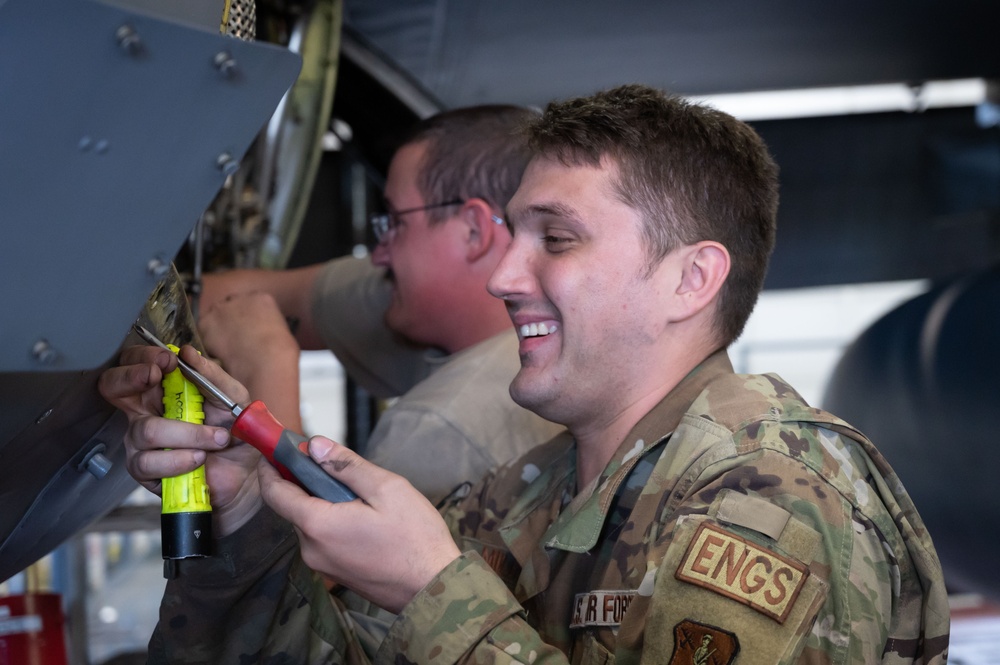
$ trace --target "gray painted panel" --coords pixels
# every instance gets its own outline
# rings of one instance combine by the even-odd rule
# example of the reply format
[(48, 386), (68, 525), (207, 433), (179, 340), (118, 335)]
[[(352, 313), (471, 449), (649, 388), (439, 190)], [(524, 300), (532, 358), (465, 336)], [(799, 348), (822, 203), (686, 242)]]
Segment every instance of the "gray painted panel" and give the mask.
[[(101, 365), (117, 348), (159, 277), (149, 271), (150, 260), (168, 265), (196, 221), (226, 179), (217, 161), (222, 153), (240, 159), (298, 73), (299, 56), (268, 44), (251, 43), (84, 0), (8, 0), (0, 9), (0, 88), (5, 92), (0, 110), (0, 201), (3, 235), (0, 245), (0, 311), (5, 312), (0, 329), (0, 372), (87, 369)], [(224, 50), (236, 63), (235, 71), (227, 77), (212, 62)], [(138, 40), (131, 49), (121, 46), (121, 26), (129, 26)], [(51, 354), (34, 354), (44, 340)]]

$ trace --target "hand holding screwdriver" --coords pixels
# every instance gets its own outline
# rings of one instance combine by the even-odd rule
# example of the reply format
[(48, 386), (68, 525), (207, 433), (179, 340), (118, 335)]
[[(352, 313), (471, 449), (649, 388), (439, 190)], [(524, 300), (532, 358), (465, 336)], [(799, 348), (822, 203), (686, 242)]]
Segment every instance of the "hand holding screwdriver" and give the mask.
[[(189, 471), (204, 462), (212, 494), (214, 521), (220, 539), (238, 533), (264, 506), (296, 527), (302, 562), (333, 581), (345, 584), (376, 604), (396, 612), (460, 553), (443, 519), (432, 504), (404, 479), (361, 458), (357, 454), (322, 437), (310, 438), (310, 458), (355, 490), (365, 501), (319, 502), (301, 489), (281, 480), (273, 465), (260, 463), (260, 456), (253, 445), (230, 445), (233, 408), (221, 399), (205, 399), (206, 424), (199, 425), (162, 418), (162, 375), (178, 366), (178, 356), (152, 344), (124, 348), (118, 365), (103, 371), (99, 384), (101, 395), (128, 416), (129, 425), (124, 438), (129, 474), (154, 493), (158, 493), (161, 478)], [(230, 403), (251, 401), (244, 386), (192, 349), (182, 349), (181, 358), (216, 386), (223, 386)], [(274, 544), (266, 534), (253, 529), (248, 541), (239, 541), (251, 557), (270, 552)], [(213, 394), (206, 386), (205, 397)]]
[[(256, 448), (288, 479), (295, 480), (313, 495), (334, 503), (354, 500), (356, 496), (351, 490), (330, 476), (314, 461), (310, 458), (305, 448), (308, 438), (287, 429), (277, 421), (261, 401), (253, 401), (245, 406), (237, 403), (206, 378), (178, 357), (178, 364), (184, 376), (197, 385), (203, 394), (213, 396), (227, 407), (236, 419), (231, 429), (233, 435)], [(163, 343), (142, 326), (134, 325), (136, 332), (148, 343), (169, 350)]]

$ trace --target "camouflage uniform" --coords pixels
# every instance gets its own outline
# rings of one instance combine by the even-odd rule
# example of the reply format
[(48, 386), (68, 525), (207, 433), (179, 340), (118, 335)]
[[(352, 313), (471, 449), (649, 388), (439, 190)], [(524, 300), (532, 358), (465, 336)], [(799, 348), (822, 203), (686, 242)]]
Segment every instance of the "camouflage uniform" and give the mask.
[[(444, 513), (465, 552), (413, 599), (391, 627), (375, 661), (410, 663), (467, 662), (679, 663), (878, 662), (945, 663), (949, 616), (941, 570), (929, 537), (911, 502), (883, 458), (862, 435), (842, 421), (807, 405), (777, 376), (735, 376), (722, 351), (704, 362), (634, 427), (594, 486), (576, 493), (575, 447), (568, 435), (556, 439), (493, 473)], [(214, 575), (199, 571), (183, 585), (169, 584), (154, 646), (170, 645), (159, 662), (253, 662), (361, 662), (365, 656), (350, 648), (354, 628), (299, 562), (289, 530), (266, 512), (255, 522), (271, 525), (280, 544), (266, 561), (240, 562), (239, 542), (232, 542), (234, 560), (224, 574), (218, 560)], [(223, 658), (223, 636), (237, 643)]]
[(488, 661), (602, 663), (945, 662), (950, 614), (941, 570), (930, 539), (909, 498), (884, 459), (864, 436), (839, 419), (809, 406), (778, 377), (733, 375), (727, 356), (722, 351), (704, 362), (634, 427), (596, 483), (597, 491), (575, 497), (575, 448), (568, 436), (535, 450), (485, 480), (445, 514), (466, 553), (405, 607), (379, 652), (381, 661), (414, 662)]

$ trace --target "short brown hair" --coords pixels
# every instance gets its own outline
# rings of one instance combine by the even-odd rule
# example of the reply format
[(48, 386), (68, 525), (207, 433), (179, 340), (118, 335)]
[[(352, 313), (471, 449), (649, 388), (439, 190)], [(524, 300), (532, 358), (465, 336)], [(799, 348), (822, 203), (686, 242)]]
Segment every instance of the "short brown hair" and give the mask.
[[(483, 105), (446, 111), (420, 121), (404, 139), (403, 145), (427, 142), (427, 150), (416, 182), (427, 204), (459, 199), (482, 198), (498, 211), (502, 211), (516, 190), (530, 156), (524, 131), (525, 124), (538, 118), (538, 113), (527, 108), (510, 105)], [(436, 209), (428, 212), (431, 224), (447, 218), (447, 209)]]
[(626, 85), (590, 96), (549, 104), (540, 118), (528, 128), (530, 146), (535, 154), (556, 158), (568, 165), (583, 164), (599, 166), (602, 157), (609, 157), (619, 169), (614, 187), (623, 202), (640, 212), (643, 220), (642, 232), (648, 244), (649, 274), (672, 249), (704, 240), (720, 241), (730, 253), (733, 267), (721, 291), (715, 318), (721, 345), (727, 346), (740, 335), (761, 291), (775, 237), (778, 194), (778, 169), (761, 138), (749, 126), (724, 113), (642, 85)]

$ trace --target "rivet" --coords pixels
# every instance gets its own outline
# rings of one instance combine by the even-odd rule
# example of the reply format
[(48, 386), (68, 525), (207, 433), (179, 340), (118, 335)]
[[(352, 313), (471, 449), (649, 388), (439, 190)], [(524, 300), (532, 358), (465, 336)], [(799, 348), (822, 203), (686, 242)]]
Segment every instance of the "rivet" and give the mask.
[(140, 37), (132, 26), (128, 24), (122, 24), (116, 31), (115, 36), (118, 41), (120, 47), (132, 56), (138, 54), (142, 47), (142, 43)]
[(151, 258), (147, 265), (148, 272), (155, 277), (159, 278), (164, 276), (169, 271), (170, 265), (162, 259), (158, 257)]
[(239, 168), (239, 162), (232, 157), (229, 153), (223, 153), (218, 156), (216, 162), (217, 166), (222, 173), (227, 176), (233, 175)]
[(32, 347), (32, 355), (38, 363), (47, 365), (52, 363), (57, 359), (58, 354), (51, 346), (47, 340), (43, 339), (39, 339)]
[(228, 78), (235, 74), (237, 62), (228, 51), (221, 51), (213, 57), (213, 64), (222, 74)]

